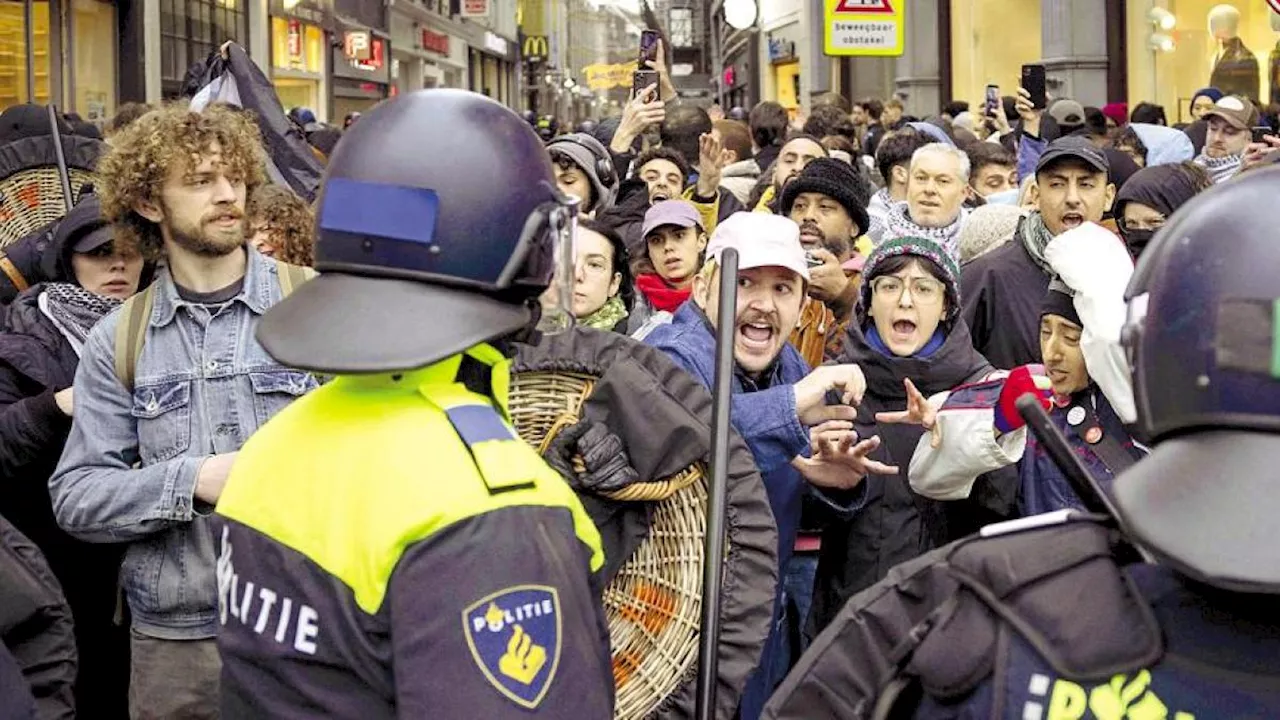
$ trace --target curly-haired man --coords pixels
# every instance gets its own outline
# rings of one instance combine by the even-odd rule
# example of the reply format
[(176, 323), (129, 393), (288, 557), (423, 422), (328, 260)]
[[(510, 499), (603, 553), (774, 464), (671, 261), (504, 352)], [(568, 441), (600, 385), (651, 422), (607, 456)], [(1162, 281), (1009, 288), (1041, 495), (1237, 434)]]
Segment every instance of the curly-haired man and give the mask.
[(315, 384), (309, 376), (279, 366), (253, 339), (259, 317), (281, 297), (280, 266), (246, 247), (246, 196), (263, 183), (264, 152), (253, 120), (233, 110), (214, 106), (200, 114), (172, 105), (148, 113), (116, 134), (99, 167), (103, 214), (114, 226), (118, 245), (133, 246), (152, 259), (164, 258), (152, 288), (98, 323), (85, 342), (74, 387), (73, 429), (50, 487), (57, 519), (66, 532), (92, 542), (129, 543), (120, 577), (132, 614), (131, 716), (135, 718), (218, 718), (217, 589), (212, 530), (206, 525), (241, 444), (272, 415)]
[(251, 232), (249, 241), (251, 246), (264, 255), (289, 263), (302, 266), (311, 266), (314, 261), (315, 227), (315, 216), (307, 202), (287, 188), (275, 185), (263, 185), (251, 194), (248, 203), (248, 226)]

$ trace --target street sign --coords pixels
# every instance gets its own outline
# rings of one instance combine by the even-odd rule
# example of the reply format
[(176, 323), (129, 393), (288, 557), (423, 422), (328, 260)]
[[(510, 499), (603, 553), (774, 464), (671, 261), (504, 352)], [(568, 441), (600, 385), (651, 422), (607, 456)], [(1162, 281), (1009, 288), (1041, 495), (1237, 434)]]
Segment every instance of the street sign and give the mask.
[(904, 53), (905, 11), (906, 0), (824, 0), (824, 53), (829, 56), (900, 56)]

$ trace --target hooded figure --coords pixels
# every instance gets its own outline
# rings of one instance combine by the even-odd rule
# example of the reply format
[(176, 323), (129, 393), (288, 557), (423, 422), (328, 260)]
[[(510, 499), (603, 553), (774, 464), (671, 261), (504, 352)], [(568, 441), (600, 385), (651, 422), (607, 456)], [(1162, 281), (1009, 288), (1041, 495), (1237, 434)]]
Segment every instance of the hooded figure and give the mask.
[(1184, 162), (1194, 159), (1196, 152), (1190, 138), (1184, 132), (1164, 126), (1141, 123), (1133, 123), (1128, 126), (1135, 132), (1147, 150), (1145, 159), (1146, 167)]
[(811, 613), (805, 634), (815, 637), (854, 594), (884, 578), (889, 569), (967, 533), (1013, 510), (1016, 475), (1010, 470), (983, 480), (972, 502), (940, 503), (915, 494), (907, 483), (906, 470), (924, 430), (920, 427), (885, 423), (882, 416), (904, 410), (910, 386), (930, 395), (988, 377), (995, 369), (976, 351), (959, 310), (959, 267), (938, 242), (925, 238), (897, 238), (877, 246), (865, 265), (858, 324), (850, 326), (840, 363), (856, 363), (866, 376), (867, 388), (854, 426), (861, 438), (879, 434), (888, 458), (884, 461), (901, 469), (897, 475), (870, 475), (864, 480), (866, 499), (863, 509), (851, 519), (830, 524), (824, 533)]
[[(1136, 259), (1151, 240), (1156, 230), (1182, 206), (1207, 187), (1205, 175), (1182, 165), (1164, 165), (1145, 168), (1133, 176), (1118, 193), (1113, 206), (1118, 228), (1132, 256)], [(1144, 216), (1139, 222), (1138, 215)]]

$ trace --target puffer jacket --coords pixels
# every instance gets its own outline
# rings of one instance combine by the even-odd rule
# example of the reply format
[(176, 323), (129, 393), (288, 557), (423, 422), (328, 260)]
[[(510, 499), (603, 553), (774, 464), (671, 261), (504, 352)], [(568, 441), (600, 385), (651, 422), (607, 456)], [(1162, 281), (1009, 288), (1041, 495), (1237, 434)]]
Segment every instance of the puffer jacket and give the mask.
[(79, 707), (94, 708), (93, 718), (126, 718), (129, 659), (127, 628), (114, 622), (117, 605), (117, 579), (124, 546), (86, 543), (72, 538), (59, 527), (53, 514), (48, 485), (70, 432), (71, 420), (57, 407), (53, 394), (72, 385), (79, 360), (71, 346), (36, 303), (45, 286), (38, 285), (20, 294), (5, 312), (7, 332), (0, 333), (0, 475), (6, 480), (6, 492), (0, 494), (0, 512), (40, 549), (61, 586), (75, 618), (75, 634), (81, 657), (76, 693)]
[(968, 330), (962, 319), (956, 319), (942, 347), (928, 357), (888, 357), (872, 347), (857, 324), (851, 324), (840, 362), (859, 364), (867, 380), (867, 391), (860, 406), (855, 428), (861, 437), (880, 436), (888, 464), (897, 465), (901, 471), (895, 475), (869, 475), (864, 481), (866, 496), (862, 510), (850, 519), (831, 522), (824, 531), (812, 607), (805, 634), (815, 638), (851, 596), (883, 579), (894, 566), (972, 532), (985, 523), (1012, 515), (1016, 498), (1017, 474), (1010, 468), (983, 477), (969, 500), (949, 502), (932, 501), (912, 491), (906, 473), (924, 430), (918, 426), (876, 424), (875, 414), (906, 409), (905, 379), (909, 379), (927, 396), (984, 378), (995, 370), (973, 347)]

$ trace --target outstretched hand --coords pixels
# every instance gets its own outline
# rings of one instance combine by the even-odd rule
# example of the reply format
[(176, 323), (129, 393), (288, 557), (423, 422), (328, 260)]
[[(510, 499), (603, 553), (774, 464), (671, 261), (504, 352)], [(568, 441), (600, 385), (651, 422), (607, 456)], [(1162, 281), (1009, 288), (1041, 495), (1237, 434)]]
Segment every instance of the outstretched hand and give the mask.
[(905, 379), (904, 384), (907, 396), (907, 409), (903, 411), (881, 412), (876, 415), (877, 422), (888, 424), (906, 424), (917, 425), (931, 433), (931, 447), (937, 449), (941, 444), (941, 436), (940, 427), (937, 423), (938, 410), (931, 406), (925, 397), (914, 385), (910, 379)]
[(830, 489), (845, 490), (854, 488), (869, 474), (891, 475), (899, 473), (899, 469), (867, 457), (878, 448), (881, 442), (877, 435), (860, 442), (856, 432), (851, 429), (835, 429), (835, 423), (827, 423), (811, 430), (812, 458), (798, 457), (792, 463), (810, 483), (816, 486)]

